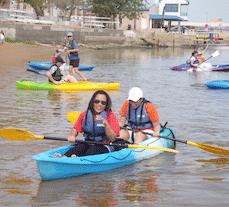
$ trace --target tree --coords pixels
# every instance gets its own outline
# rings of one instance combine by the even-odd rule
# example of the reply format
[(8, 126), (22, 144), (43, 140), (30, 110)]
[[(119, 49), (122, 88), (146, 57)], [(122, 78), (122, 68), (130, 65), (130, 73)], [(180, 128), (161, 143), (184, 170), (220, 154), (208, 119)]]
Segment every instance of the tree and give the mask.
[(127, 17), (128, 19), (133, 20), (134, 20), (134, 30), (136, 30), (136, 20), (140, 18), (138, 17), (141, 17), (143, 13), (143, 8), (145, 8), (147, 3), (147, 0), (131, 0), (130, 2), (129, 0), (127, 4), (125, 4), (125, 8), (123, 12), (123, 15)]
[[(135, 20), (139, 18), (143, 12), (142, 8), (146, 6), (147, 0), (89, 0), (89, 5), (93, 6), (92, 7), (92, 12), (96, 14), (96, 16), (105, 16), (112, 17), (114, 21), (117, 16), (119, 16), (119, 20), (120, 19), (126, 16), (126, 17), (130, 19), (130, 20), (135, 19)], [(115, 28), (115, 23), (114, 25), (114, 30)], [(135, 25), (135, 30), (136, 28), (136, 23)]]
[[(95, 13), (96, 16), (103, 17), (112, 17), (114, 21), (117, 16), (120, 15), (121, 15), (121, 10), (123, 3), (124, 5), (124, 0), (89, 0), (89, 3), (88, 3), (91, 7), (92, 12)], [(115, 28), (115, 23), (114, 25), (114, 30)]]
[(0, 0), (0, 6), (2, 9), (5, 5), (9, 4), (10, 0)]
[(72, 15), (74, 10), (78, 7), (77, 6), (83, 5), (86, 3), (82, 0), (63, 0), (65, 1), (61, 0), (53, 0), (54, 4), (55, 2), (56, 7), (60, 9), (63, 13), (67, 20), (70, 21)]
[(45, 0), (23, 0), (25, 4), (26, 3), (28, 4), (35, 10), (38, 20), (40, 16), (44, 16), (44, 9), (47, 8), (47, 7), (49, 3), (49, 1)]

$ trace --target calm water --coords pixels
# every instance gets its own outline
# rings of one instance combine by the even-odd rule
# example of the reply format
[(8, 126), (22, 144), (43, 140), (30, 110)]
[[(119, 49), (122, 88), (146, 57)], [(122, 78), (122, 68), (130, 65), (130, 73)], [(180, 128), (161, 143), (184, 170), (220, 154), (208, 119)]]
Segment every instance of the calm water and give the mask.
[[(68, 144), (56, 141), (36, 140), (29, 142), (19, 142), (0, 139), (0, 206), (7, 206), (141, 206), (228, 206), (229, 200), (228, 194), (229, 190), (229, 161), (228, 157), (212, 154), (193, 146), (177, 143), (179, 154), (163, 153), (154, 158), (147, 160), (109, 172), (86, 175), (68, 179), (52, 181), (41, 181), (35, 161), (30, 159), (34, 155), (55, 148)], [(170, 67), (184, 63), (190, 56), (192, 49), (180, 49), (163, 48), (159, 49), (118, 49), (90, 51), (81, 54), (81, 65), (96, 65), (92, 72), (83, 72), (90, 81), (111, 82), (120, 82), (121, 86), (120, 91), (109, 91), (113, 104), (113, 110), (119, 118), (119, 111), (131, 87), (137, 86), (142, 88), (145, 96), (153, 102), (157, 107), (162, 125), (168, 120), (168, 126), (174, 128), (177, 139), (208, 144), (229, 149), (229, 143), (228, 139), (229, 131), (228, 122), (229, 90), (210, 90), (204, 84), (209, 81), (216, 80), (229, 80), (229, 73), (211, 72), (189, 74), (188, 72), (182, 72), (170, 71)], [(24, 67), (8, 69), (15, 71), (8, 82), (9, 74), (1, 74), (2, 80), (0, 84), (0, 128), (18, 128), (25, 129), (37, 135), (61, 137), (67, 138), (73, 125), (67, 119), (67, 113), (71, 111), (81, 111), (85, 110), (93, 92), (72, 92), (16, 90), (15, 80), (34, 80), (39, 82), (46, 81), (46, 77), (27, 72), (26, 62)], [(229, 64), (229, 50), (219, 50), (220, 55), (207, 61), (215, 64)], [(207, 50), (204, 57), (210, 57), (215, 50)]]

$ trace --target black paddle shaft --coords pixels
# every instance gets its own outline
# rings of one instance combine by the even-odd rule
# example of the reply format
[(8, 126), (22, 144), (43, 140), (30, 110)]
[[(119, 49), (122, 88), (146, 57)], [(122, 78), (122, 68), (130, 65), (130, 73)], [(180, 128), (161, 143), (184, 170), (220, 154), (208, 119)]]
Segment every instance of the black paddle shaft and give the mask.
[[(92, 144), (107, 145), (114, 146), (118, 146), (126, 148), (128, 148), (128, 145), (126, 144), (117, 143), (107, 142), (98, 142), (90, 141), (76, 140), (76, 142), (85, 143)], [(68, 141), (68, 139), (53, 137), (44, 137), (44, 139), (53, 140), (64, 141)]]
[(44, 137), (44, 139), (53, 140), (64, 141), (68, 141), (68, 139), (61, 138), (51, 137)]

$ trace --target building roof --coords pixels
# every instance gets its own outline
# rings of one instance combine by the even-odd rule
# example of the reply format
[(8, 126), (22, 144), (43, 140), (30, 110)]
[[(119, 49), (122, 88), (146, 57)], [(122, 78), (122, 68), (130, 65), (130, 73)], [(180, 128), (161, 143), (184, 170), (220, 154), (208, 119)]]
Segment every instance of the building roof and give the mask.
[[(171, 15), (164, 15), (164, 20), (180, 21), (184, 21), (184, 19), (180, 17)], [(162, 15), (150, 14), (149, 18), (152, 19), (162, 19)]]

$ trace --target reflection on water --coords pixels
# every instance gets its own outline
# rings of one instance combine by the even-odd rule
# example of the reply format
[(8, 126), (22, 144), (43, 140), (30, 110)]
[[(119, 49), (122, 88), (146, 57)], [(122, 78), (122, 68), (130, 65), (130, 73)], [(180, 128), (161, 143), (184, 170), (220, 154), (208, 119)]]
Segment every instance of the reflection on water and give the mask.
[(84, 175), (73, 178), (64, 179), (49, 181), (41, 181), (39, 184), (36, 195), (32, 197), (29, 203), (31, 204), (43, 206), (52, 205), (53, 203), (57, 203), (61, 206), (66, 202), (73, 205), (86, 206), (124, 206), (131, 203), (136, 204), (145, 204), (159, 201), (161, 196), (164, 192), (158, 186), (157, 182), (161, 175), (160, 170), (172, 166), (175, 161), (175, 156), (170, 153), (164, 153), (157, 156), (153, 159), (146, 160), (138, 163), (103, 173), (92, 174)]
[(202, 160), (195, 160), (198, 162), (203, 163), (205, 163), (201, 165), (204, 169), (205, 167), (205, 173), (213, 172), (217, 172), (218, 173), (213, 173), (212, 177), (210, 178), (203, 177), (202, 179), (204, 180), (211, 181), (220, 181), (228, 179), (224, 177), (221, 176), (225, 175), (223, 173), (224, 171), (229, 169), (229, 167), (226, 165), (229, 165), (229, 159), (227, 158), (216, 158), (218, 159)]
[[(128, 206), (132, 205), (161, 206), (188, 206), (201, 206), (203, 199), (206, 206), (223, 206), (228, 204), (228, 184), (229, 174), (227, 158), (219, 158), (215, 155), (195, 147), (177, 143), (178, 154), (164, 153), (154, 158), (109, 172), (98, 174), (85, 175), (70, 179), (51, 181), (41, 181), (36, 164), (31, 158), (34, 155), (48, 150), (66, 145), (66, 143), (50, 140), (36, 140), (29, 142), (19, 142), (0, 139), (0, 172), (1, 176), (0, 187), (0, 206), (26, 205), (39, 206)], [(138, 86), (142, 88), (145, 97), (150, 100), (156, 105), (162, 125), (168, 120), (168, 127), (174, 127), (176, 138), (229, 149), (228, 135), (229, 131), (228, 125), (229, 121), (228, 110), (229, 100), (228, 96), (229, 90), (209, 90), (204, 83), (214, 80), (229, 79), (229, 73), (212, 72), (194, 73), (171, 71), (170, 68), (185, 62), (190, 56), (192, 49), (172, 48), (157, 48), (153, 49), (115, 49), (96, 51), (91, 51), (81, 54), (81, 62), (85, 65), (96, 65), (92, 72), (83, 72), (90, 81), (107, 82), (119, 82), (121, 87), (119, 91), (108, 91), (113, 103), (112, 109), (119, 118), (119, 111), (123, 103), (127, 99), (129, 89), (134, 86)], [(26, 72), (26, 67), (11, 68), (5, 73), (1, 74), (0, 91), (1, 95), (0, 104), (0, 128), (19, 128), (27, 130), (37, 135), (67, 138), (73, 126), (66, 118), (69, 111), (85, 111), (94, 91), (71, 92), (18, 90), (15, 85), (16, 80), (26, 79), (41, 82), (47, 81), (46, 77)], [(210, 60), (212, 64), (227, 64), (229, 59), (229, 51), (220, 51), (220, 55)], [(214, 51), (206, 50), (205, 57), (210, 56)]]
[(122, 203), (131, 202), (136, 203), (153, 202), (159, 199), (158, 195), (160, 191), (159, 187), (157, 184), (157, 179), (161, 176), (153, 171), (155, 165), (157, 170), (166, 165), (165, 163), (174, 162), (174, 156), (171, 156), (168, 160), (166, 155), (161, 154), (161, 155), (156, 156), (154, 160), (148, 160), (104, 173), (84, 175), (73, 178), (49, 181), (41, 181), (37, 190), (37, 194), (30, 201), (31, 204), (46, 205), (56, 202), (60, 205), (67, 201), (74, 205), (85, 206), (113, 206), (117, 205), (122, 206)]
[[(198, 162), (204, 162), (210, 164), (211, 163), (212, 165), (212, 163), (216, 165), (229, 164), (229, 159), (227, 158), (217, 158), (217, 159), (203, 160), (195, 160)], [(205, 165), (202, 166), (205, 167)]]

